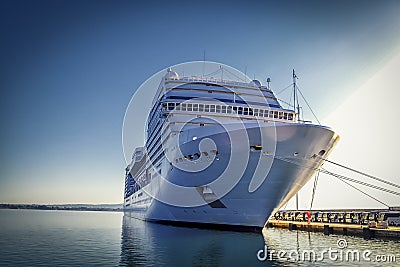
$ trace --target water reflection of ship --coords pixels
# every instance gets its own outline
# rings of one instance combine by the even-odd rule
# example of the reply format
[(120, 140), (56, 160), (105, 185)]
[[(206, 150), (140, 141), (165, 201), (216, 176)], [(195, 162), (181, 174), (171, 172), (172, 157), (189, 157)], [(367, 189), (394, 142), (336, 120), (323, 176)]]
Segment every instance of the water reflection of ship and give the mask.
[(264, 243), (262, 235), (256, 233), (224, 231), (192, 228), (179, 227), (168, 225), (149, 223), (124, 215), (123, 219), (121, 245), (121, 251), (120, 266), (258, 266), (278, 266), (273, 262), (260, 262), (257, 258), (256, 254), (259, 249), (263, 247)]

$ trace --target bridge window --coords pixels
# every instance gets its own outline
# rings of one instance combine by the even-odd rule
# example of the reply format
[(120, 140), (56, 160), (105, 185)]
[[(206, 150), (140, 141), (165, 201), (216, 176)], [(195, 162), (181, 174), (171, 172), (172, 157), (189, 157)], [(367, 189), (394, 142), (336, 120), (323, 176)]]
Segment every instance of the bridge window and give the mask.
[(168, 103), (168, 110), (173, 110), (175, 105), (175, 103)]
[(269, 111), (269, 118), (273, 118), (274, 116), (274, 112), (273, 111)]
[[(171, 102), (167, 103), (162, 103), (162, 110), (174, 111), (172, 110), (181, 111), (206, 112), (220, 113), (227, 114), (235, 114), (249, 116), (258, 116), (262, 117), (293, 121), (296, 114), (287, 112), (275, 110), (267, 110), (256, 108), (253, 109), (249, 107), (236, 106), (224, 105), (207, 104), (191, 103), (178, 103)], [(204, 127), (204, 124), (200, 125)]]

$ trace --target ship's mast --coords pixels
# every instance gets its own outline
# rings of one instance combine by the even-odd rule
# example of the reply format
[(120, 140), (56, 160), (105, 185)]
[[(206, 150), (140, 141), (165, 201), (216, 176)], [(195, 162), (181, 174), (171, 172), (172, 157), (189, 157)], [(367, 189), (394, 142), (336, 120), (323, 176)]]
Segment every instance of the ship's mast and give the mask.
[[(293, 88), (294, 94), (293, 92), (294, 98), (294, 103), (293, 108), (294, 106), (294, 110), (296, 113), (296, 96), (297, 92), (296, 85), (296, 81), (297, 77), (295, 73), (295, 71), (293, 68), (293, 75), (292, 73), (293, 81)], [(300, 109), (298, 101), (298, 98), (297, 101), (297, 121), (301, 120), (300, 119)]]

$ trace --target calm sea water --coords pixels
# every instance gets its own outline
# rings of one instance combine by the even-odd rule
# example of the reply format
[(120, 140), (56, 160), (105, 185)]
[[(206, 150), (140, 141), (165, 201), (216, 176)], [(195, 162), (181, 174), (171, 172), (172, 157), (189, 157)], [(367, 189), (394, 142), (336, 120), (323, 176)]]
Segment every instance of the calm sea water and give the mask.
[[(320, 233), (297, 232), (280, 229), (264, 229), (263, 233), (247, 233), (178, 227), (148, 223), (138, 220), (124, 217), (122, 213), (106, 212), (15, 210), (0, 210), (0, 266), (333, 266), (398, 266), (400, 262), (400, 241), (365, 240), (361, 238), (337, 236), (325, 236)], [(347, 262), (345, 256), (348, 251), (353, 252), (358, 251), (362, 258), (358, 261), (350, 256)], [(326, 252), (321, 258), (321, 250), (338, 251), (329, 256)], [(316, 252), (316, 262), (310, 262), (311, 252)], [(361, 256), (365, 251), (371, 251), (366, 260)], [(267, 245), (267, 258), (263, 246)], [(384, 263), (378, 262), (376, 256), (380, 260), (385, 259)], [(302, 253), (307, 256), (302, 258)]]

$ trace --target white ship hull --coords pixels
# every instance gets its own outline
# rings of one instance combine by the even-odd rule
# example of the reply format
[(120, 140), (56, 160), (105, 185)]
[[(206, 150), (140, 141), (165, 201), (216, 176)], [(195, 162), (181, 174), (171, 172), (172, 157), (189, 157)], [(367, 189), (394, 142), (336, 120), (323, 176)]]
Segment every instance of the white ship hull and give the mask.
[[(198, 141), (206, 137), (211, 138), (218, 146), (218, 160), (214, 160), (209, 167), (200, 172), (194, 173), (182, 172), (176, 167), (171, 165), (167, 159), (163, 160), (161, 171), (163, 177), (176, 184), (201, 188), (185, 193), (179, 193), (169, 188), (159, 176), (154, 177), (149, 184), (125, 199), (124, 212), (130, 216), (151, 221), (175, 223), (186, 223), (256, 227), (263, 227), (273, 212), (281, 207), (303, 187), (315, 173), (317, 168), (323, 163), (323, 159), (317, 155), (322, 153), (324, 157), (328, 155), (339, 138), (330, 128), (310, 124), (290, 123), (292, 124), (264, 124), (260, 127), (246, 127), (250, 144), (265, 143), (259, 138), (270, 138), (271, 133), (276, 134), (276, 148), (264, 147), (259, 150), (250, 151), (248, 146), (232, 146), (225, 132), (211, 131), (204, 133), (199, 130), (196, 134), (198, 140), (182, 142), (178, 145), (182, 151), (189, 151), (198, 149), (199, 145)], [(202, 185), (212, 182), (212, 177), (222, 174), (230, 158), (231, 154), (250, 155), (244, 171), (239, 163), (234, 171), (226, 175), (235, 173), (241, 177), (224, 177), (228, 180), (237, 179), (238, 183), (225, 195), (220, 198), (213, 197), (219, 188), (207, 187), (208, 193)], [(192, 207), (185, 207), (165, 204), (149, 196), (148, 192), (164, 199), (179, 199), (181, 203), (190, 203), (203, 200), (203, 205)], [(265, 169), (261, 182), (256, 187), (250, 185), (256, 171), (259, 175), (260, 158), (266, 162), (271, 161), (271, 167)], [(264, 135), (260, 136), (260, 128)]]

